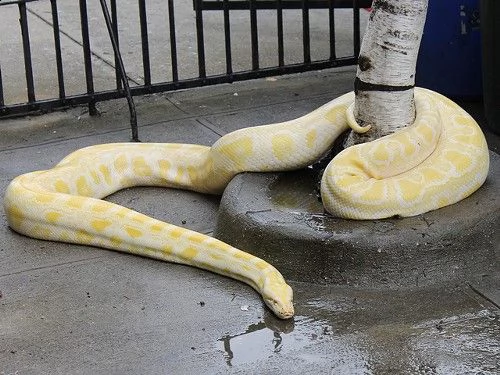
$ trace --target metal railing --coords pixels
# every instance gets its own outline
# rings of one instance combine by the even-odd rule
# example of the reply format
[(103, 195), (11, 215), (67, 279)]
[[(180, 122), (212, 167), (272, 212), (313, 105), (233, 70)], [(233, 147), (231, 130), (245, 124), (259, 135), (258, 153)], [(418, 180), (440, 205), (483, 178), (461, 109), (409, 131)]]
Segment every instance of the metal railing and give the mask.
[[(193, 0), (193, 10), (195, 17), (196, 46), (189, 47), (195, 49), (197, 58), (197, 77), (182, 78), (179, 69), (176, 18), (175, 14), (176, 8), (173, 0), (166, 0), (165, 22), (168, 28), (168, 36), (165, 40), (170, 51), (169, 62), (171, 70), (169, 79), (152, 80), (148, 23), (149, 15), (146, 0), (137, 0), (140, 35), (140, 52), (142, 59), (142, 70), (143, 82), (134, 81), (133, 87), (128, 87), (129, 78), (126, 74), (120, 55), (118, 24), (120, 24), (117, 0), (109, 0), (109, 8), (105, 0), (100, 0), (102, 10), (114, 51), (115, 84), (112, 89), (95, 90), (89, 22), (87, 0), (78, 0), (81, 37), (81, 44), (86, 87), (80, 93), (68, 95), (66, 89), (64, 58), (61, 46), (61, 35), (60, 18), (64, 19), (65, 14), (58, 12), (58, 0), (49, 0), (51, 15), (50, 24), (53, 30), (53, 43), (57, 73), (58, 94), (51, 98), (37, 99), (34, 81), (27, 8), (28, 3), (40, 0), (0, 0), (0, 16), (4, 5), (17, 5), (19, 10), (19, 23), (22, 45), (27, 97), (23, 103), (6, 103), (4, 99), (5, 87), (2, 83), (2, 69), (0, 56), (0, 118), (37, 112), (43, 113), (66, 107), (87, 104), (91, 114), (96, 113), (95, 103), (128, 96), (131, 113), (133, 109), (132, 96), (176, 90), (307, 71), (355, 64), (360, 46), (360, 7), (369, 7), (372, 1), (354, 0), (251, 0), (246, 1), (228, 0), (211, 1), (203, 0)], [(221, 12), (223, 36), (219, 42), (224, 44), (225, 73), (207, 74), (207, 66), (204, 18), (208, 12)], [(248, 11), (250, 30), (251, 68), (242, 70), (234, 69), (231, 15), (233, 11)], [(263, 10), (275, 12), (277, 65), (262, 67), (260, 63), (261, 54), (259, 50), (259, 12)], [(302, 62), (286, 63), (285, 54), (284, 14), (289, 8), (301, 11), (302, 50), (303, 50)], [(315, 59), (311, 58), (310, 13), (312, 9), (323, 9), (328, 15), (328, 26), (326, 26), (329, 50), (329, 56), (325, 59)], [(352, 8), (352, 54), (337, 57), (335, 25), (335, 13), (337, 8)]]

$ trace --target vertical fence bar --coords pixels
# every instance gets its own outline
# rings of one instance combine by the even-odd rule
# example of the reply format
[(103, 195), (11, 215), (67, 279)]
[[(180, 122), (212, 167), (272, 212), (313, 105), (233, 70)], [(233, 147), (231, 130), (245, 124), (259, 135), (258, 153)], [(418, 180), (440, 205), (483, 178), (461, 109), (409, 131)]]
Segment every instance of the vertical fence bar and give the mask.
[(3, 85), (2, 80), (2, 76), (1, 65), (0, 68), (0, 107), (2, 107), (6, 104), (4, 102)]
[(150, 86), (151, 84), (150, 59), (149, 50), (148, 29), (147, 22), (146, 5), (145, 0), (139, 0), (139, 7), (140, 27), (141, 33), (142, 55), (143, 60), (144, 82), (145, 86)]
[(250, 18), (251, 43), (252, 63), (252, 70), (259, 70), (259, 49), (258, 36), (257, 21), (257, 17), (256, 0), (249, 0)]
[(199, 78), (206, 78), (205, 54), (204, 43), (204, 38), (202, 6), (202, 0), (195, 0), (196, 4), (195, 3), (196, 22), (197, 44), (198, 61), (199, 73)]
[(233, 73), (232, 66), (232, 59), (231, 40), (230, 23), (229, 4), (229, 0), (223, 0), (223, 5), (224, 27), (225, 47), (226, 69), (226, 74), (230, 75)]
[(329, 14), (329, 38), (330, 56), (330, 60), (335, 60), (336, 58), (336, 48), (335, 27), (335, 0), (329, 0), (329, 6), (328, 10)]
[[(111, 16), (112, 28), (116, 43), (118, 50), (119, 48), (119, 43), (118, 22), (118, 18), (117, 11), (116, 0), (111, 0), (110, 2)], [(122, 84), (121, 77), (119, 69), (119, 64), (118, 57), (116, 53), (114, 57), (115, 61), (115, 70), (116, 90), (122, 90)]]
[(172, 70), (172, 81), (177, 83), (178, 79), (178, 71), (177, 52), (176, 37), (175, 24), (175, 20), (174, 5), (173, 0), (168, 0), (168, 15), (169, 23), (170, 45), (171, 58)]
[(87, 6), (86, 0), (79, 0), (80, 10), (80, 16), (83, 48), (85, 71), (87, 90), (87, 94), (90, 98), (89, 103), (89, 114), (93, 116), (98, 114), (95, 104), (94, 95), (94, 91), (93, 76), (91, 54), (88, 23)]
[(35, 101), (34, 82), (33, 75), (31, 54), (29, 34), (26, 7), (26, 3), (18, 3), (20, 18), (19, 20), (21, 29), (23, 48), (24, 59), (26, 82), (27, 86), (28, 102), (31, 103)]
[(109, 35), (112, 45), (115, 56), (115, 58), (118, 62), (119, 71), (125, 91), (130, 113), (130, 119), (132, 134), (132, 141), (139, 141), (138, 135), (137, 120), (136, 112), (130, 89), (126, 72), (123, 63), (116, 38), (116, 34), (114, 34), (113, 28), (113, 24), (107, 7), (106, 0), (100, 0), (101, 7)]
[(360, 36), (360, 12), (358, 0), (353, 0), (353, 33), (354, 51), (354, 55), (357, 59), (358, 58), (360, 50), (360, 45), (361, 41)]
[(283, 21), (283, 9), (282, 0), (277, 0), (277, 26), (278, 48), (278, 63), (279, 67), (285, 66), (284, 65), (284, 44)]
[(59, 21), (57, 5), (57, 0), (51, 0), (51, 7), (53, 28), (54, 42), (56, 58), (56, 64), (58, 80), (59, 94), (59, 99), (64, 99), (66, 95), (65, 92), (64, 77), (64, 73), (63, 69), (61, 48), (60, 35)]
[(302, 0), (302, 15), (303, 37), (303, 49), (304, 63), (309, 64), (311, 61), (310, 39), (310, 35), (309, 12), (309, 7), (308, 0)]

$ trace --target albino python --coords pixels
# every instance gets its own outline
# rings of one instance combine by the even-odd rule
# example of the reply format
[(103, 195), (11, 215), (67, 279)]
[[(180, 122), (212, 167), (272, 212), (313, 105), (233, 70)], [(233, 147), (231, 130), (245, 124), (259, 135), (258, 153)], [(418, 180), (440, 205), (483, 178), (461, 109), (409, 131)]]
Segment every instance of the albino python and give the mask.
[[(52, 169), (24, 174), (14, 179), (8, 187), (4, 199), (4, 207), (10, 227), (20, 233), (36, 238), (97, 246), (202, 268), (245, 282), (258, 291), (267, 305), (278, 317), (286, 319), (293, 316), (292, 290), (277, 269), (264, 261), (213, 238), (157, 220), (121, 206), (101, 199), (126, 187), (149, 185), (188, 189), (204, 193), (220, 194), (235, 175), (241, 172), (281, 171), (303, 168), (315, 162), (329, 150), (337, 136), (350, 127), (357, 131), (367, 130), (356, 125), (352, 111), (354, 93), (348, 93), (300, 118), (282, 123), (242, 129), (223, 136), (211, 147), (182, 144), (143, 144), (125, 143), (97, 145), (78, 150), (66, 157)], [(484, 136), (475, 121), (463, 110), (447, 98), (425, 89), (415, 89), (416, 118), (414, 125), (375, 141), (348, 148), (335, 157), (326, 169), (322, 180), (321, 191), (325, 209), (333, 215), (355, 219), (375, 219), (416, 215), (454, 203), (468, 196), (481, 186), (488, 173), (489, 155)]]

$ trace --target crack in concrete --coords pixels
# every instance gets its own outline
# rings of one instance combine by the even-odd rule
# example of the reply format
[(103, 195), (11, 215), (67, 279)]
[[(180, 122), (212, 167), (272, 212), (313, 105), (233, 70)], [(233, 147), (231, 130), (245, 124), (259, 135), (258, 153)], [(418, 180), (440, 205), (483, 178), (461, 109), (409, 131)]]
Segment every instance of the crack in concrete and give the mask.
[[(129, 126), (123, 128), (100, 132), (95, 134), (89, 134), (71, 137), (64, 137), (66, 138), (51, 141), (43, 142), (31, 145), (14, 147), (0, 150), (0, 153), (16, 150), (25, 149), (29, 148), (61, 143), (68, 141), (101, 135), (117, 133), (127, 130), (129, 130)], [(195, 120), (205, 127), (209, 129), (219, 136), (222, 136), (227, 133), (214, 125), (212, 130), (207, 124), (197, 120), (201, 119), (210, 123), (208, 120), (198, 114), (194, 115), (186, 116), (181, 116), (175, 119), (165, 121), (157, 121), (140, 125), (140, 128), (144, 128), (160, 124), (167, 124), (175, 121), (184, 120)], [(236, 113), (241, 113), (247, 111), (251, 111), (259, 108), (263, 108), (290, 103), (295, 103), (305, 100), (303, 99), (299, 100), (294, 100), (258, 105), (252, 106), (245, 108), (241, 111), (237, 111)], [(233, 110), (225, 110), (211, 113), (210, 117), (230, 114), (236, 112)], [(329, 95), (325, 93), (315, 96), (310, 97), (314, 99)], [(184, 113), (188, 114), (188, 113), (172, 103), (173, 105)]]
[(53, 264), (37, 267), (21, 270), (5, 274), (1, 274), (0, 277), (1, 278), (12, 276), (39, 270), (43, 270), (47, 269), (56, 268), (64, 266), (73, 264), (82, 263), (102, 258), (104, 257), (104, 255), (100, 255), (100, 256), (82, 259), (65, 262), (61, 263)]
[(196, 122), (203, 126), (205, 128), (209, 130), (217, 135), (221, 137), (228, 133), (213, 124), (212, 122), (207, 119), (203, 117), (201, 117), (196, 119)]
[(477, 295), (481, 297), (483, 299), (487, 301), (493, 305), (497, 308), (500, 309), (500, 304), (495, 301), (477, 288), (472, 285), (473, 284), (467, 283), (468, 287)]
[[(104, 57), (93, 50), (90, 50), (92, 56), (93, 56), (116, 71), (116, 68), (113, 62), (110, 61)], [(53, 23), (49, 20), (40, 15), (31, 9), (27, 8), (27, 12), (31, 14), (42, 21), (48, 25), (53, 29)], [(59, 28), (59, 33), (63, 35), (73, 42), (83, 48), (83, 43), (78, 40), (65, 31)], [(127, 73), (127, 79), (137, 85), (143, 85), (140, 81), (131, 77)]]

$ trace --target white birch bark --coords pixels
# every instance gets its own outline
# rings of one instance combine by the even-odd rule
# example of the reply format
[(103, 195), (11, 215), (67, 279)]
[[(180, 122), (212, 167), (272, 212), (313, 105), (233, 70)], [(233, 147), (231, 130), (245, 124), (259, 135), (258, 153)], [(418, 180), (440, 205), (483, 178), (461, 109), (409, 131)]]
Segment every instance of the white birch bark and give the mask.
[(414, 94), (415, 74), (417, 57), (427, 12), (428, 0), (374, 0), (372, 11), (362, 43), (358, 63), (357, 74), (355, 84), (355, 95), (354, 116), (359, 125), (364, 126), (370, 125), (371, 129), (366, 134), (351, 133), (346, 142), (346, 146), (373, 140), (385, 135), (392, 133), (398, 129), (412, 124), (415, 117)]

